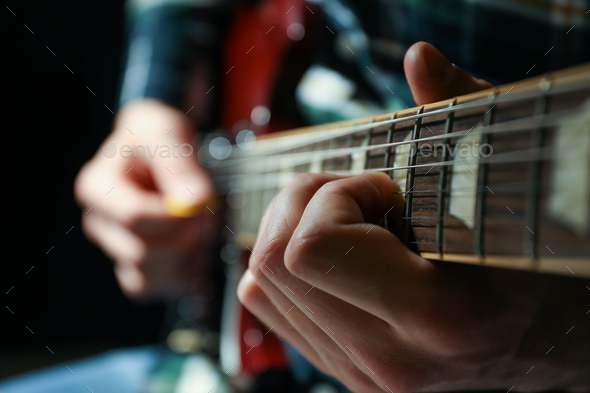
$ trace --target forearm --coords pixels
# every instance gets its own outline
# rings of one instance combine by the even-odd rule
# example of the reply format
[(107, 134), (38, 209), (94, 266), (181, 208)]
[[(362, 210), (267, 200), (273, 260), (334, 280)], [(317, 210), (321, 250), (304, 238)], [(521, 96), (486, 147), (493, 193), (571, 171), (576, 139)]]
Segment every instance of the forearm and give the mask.
[[(545, 298), (533, 324), (523, 339), (518, 356), (521, 363), (529, 362), (535, 368), (529, 372), (530, 380), (538, 380), (547, 384), (545, 386), (570, 390), (588, 390), (590, 386), (590, 316), (588, 312), (590, 305), (590, 281), (567, 277), (555, 276), (548, 278)], [(524, 384), (528, 379), (522, 378)]]
[(515, 341), (511, 348), (501, 356), (490, 356), (490, 363), (482, 359), (476, 378), (464, 381), (466, 389), (512, 389), (516, 391), (562, 390), (569, 391), (588, 390), (590, 382), (590, 320), (587, 312), (590, 307), (589, 281), (565, 276), (550, 275), (494, 269), (490, 276), (490, 284), (503, 294), (497, 299), (496, 310), (501, 314), (505, 314), (501, 322), (496, 324), (491, 335), (497, 343)]
[(590, 306), (588, 289), (590, 281), (569, 277), (497, 270), (492, 280), (493, 284), (509, 296), (497, 305), (500, 308), (512, 310), (508, 319), (494, 328), (500, 331), (493, 334), (500, 342), (518, 338), (514, 327), (525, 323), (529, 326), (523, 330), (513, 352), (509, 352), (504, 356), (494, 358), (490, 363), (482, 362), (478, 378), (470, 381), (465, 381), (465, 388), (478, 389), (512, 388), (516, 391), (539, 391), (543, 390), (586, 391), (590, 386), (590, 321), (587, 311)]

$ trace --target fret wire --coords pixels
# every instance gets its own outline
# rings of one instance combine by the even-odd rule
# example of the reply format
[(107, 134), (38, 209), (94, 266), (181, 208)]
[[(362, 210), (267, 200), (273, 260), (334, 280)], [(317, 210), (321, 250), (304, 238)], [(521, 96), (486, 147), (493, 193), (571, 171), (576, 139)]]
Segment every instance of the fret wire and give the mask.
[[(440, 221), (442, 220), (447, 221), (451, 221), (454, 223), (462, 223), (463, 221), (459, 218), (451, 217), (453, 218), (448, 218), (442, 217), (444, 218), (430, 217), (402, 217), (401, 219), (406, 220), (410, 220), (433, 221)], [(512, 219), (495, 219), (492, 221), (496, 223), (501, 222), (514, 223), (518, 225), (519, 229), (522, 225), (518, 221), (519, 218), (524, 217), (524, 215), (511, 215), (510, 218)]]
[[(452, 242), (454, 243), (449, 243), (449, 246), (456, 247), (465, 247), (466, 249), (470, 247), (471, 245), (471, 243), (466, 243)], [(423, 242), (413, 241), (415, 242), (410, 242), (410, 244), (426, 246), (434, 246), (437, 244), (433, 243)], [(471, 256), (471, 254), (464, 254), (467, 256)]]
[[(373, 127), (374, 128), (369, 128), (365, 137), (365, 142), (366, 146), (371, 146), (371, 143), (373, 135), (375, 128)], [(369, 162), (369, 155), (371, 150), (366, 149), (365, 154), (365, 163), (364, 168), (368, 170), (367, 166)], [(374, 119), (373, 118), (372, 123), (374, 123)]]
[[(509, 193), (514, 195), (515, 193), (522, 194), (522, 199), (526, 197), (527, 190), (525, 182), (508, 182), (506, 183), (494, 183), (493, 188), (494, 193), (497, 194)], [(392, 193), (393, 195), (406, 194), (429, 194), (448, 193), (459, 192), (463, 190), (467, 192), (474, 191), (473, 187), (459, 187), (461, 188), (445, 189), (441, 190), (437, 188), (435, 189), (423, 189), (408, 191), (397, 191)], [(238, 186), (234, 187), (246, 192), (250, 192), (265, 188), (272, 188), (276, 182), (274, 180), (271, 186), (265, 187), (254, 178), (248, 181), (248, 184), (252, 184), (257, 182), (259, 187), (249, 188), (241, 188)], [(475, 188), (475, 193), (488, 193), (490, 192), (488, 188), (484, 186), (483, 189)], [(436, 196), (419, 195), (416, 197), (425, 198), (430, 198), (434, 199)], [(285, 174), (281, 174), (282, 176), (287, 175), (295, 176), (298, 173), (293, 172)], [(222, 185), (216, 184), (220, 190), (225, 190), (220, 187)], [(541, 191), (547, 191), (547, 188), (541, 188)], [(564, 189), (563, 193), (568, 193)], [(574, 194), (575, 190), (570, 192)], [(449, 164), (453, 164), (451, 161)]]
[[(493, 164), (501, 164), (523, 162), (529, 162), (533, 159), (528, 156), (533, 155), (541, 160), (549, 160), (553, 159), (551, 147), (544, 147), (540, 149), (532, 149), (512, 151), (493, 155), (487, 158), (478, 159), (480, 163)], [(419, 164), (412, 166), (394, 167), (384, 168), (374, 168), (366, 170), (355, 171), (351, 170), (324, 172), (339, 175), (357, 175), (362, 173), (375, 172), (385, 172), (399, 170), (407, 170), (413, 168), (426, 168), (448, 166), (463, 162), (456, 159), (453, 161)], [(273, 175), (277, 176), (279, 175), (283, 176), (289, 174), (294, 176), (297, 172), (288, 173), (268, 172), (262, 173), (242, 174), (235, 176), (237, 180), (241, 180), (257, 178), (261, 178), (263, 174), (267, 176)], [(222, 182), (216, 182), (216, 186), (230, 185), (234, 183), (234, 180), (230, 179)], [(410, 194), (414, 191), (403, 191), (398, 193)]]
[[(388, 128), (386, 140), (386, 144), (390, 144), (394, 141), (393, 140), (395, 129), (395, 123), (391, 123), (390, 127)], [(384, 167), (389, 167), (390, 165), (390, 160), (392, 156), (392, 146), (388, 146), (386, 149), (384, 156)], [(391, 116), (391, 120), (395, 120), (397, 116), (397, 112)], [(393, 172), (392, 170), (389, 174), (390, 177), (393, 177)]]
[(252, 202), (252, 208), (248, 209), (248, 225), (250, 231), (255, 231), (256, 225), (257, 220), (258, 222), (259, 217), (257, 217), (259, 213), (259, 205), (258, 201), (260, 200), (260, 190), (254, 190), (250, 192), (250, 199)]
[[(353, 145), (353, 141), (354, 137), (351, 133), (351, 135), (346, 136), (346, 148), (351, 148)], [(351, 170), (352, 168), (352, 154), (350, 154), (345, 157), (347, 158), (345, 166), (348, 170)]]
[[(263, 191), (262, 192), (260, 196), (260, 200), (258, 204), (260, 210), (259, 211), (255, 216), (256, 217), (254, 222), (261, 218), (265, 211), (267, 206), (266, 202), (268, 197), (268, 193), (273, 189), (274, 189), (274, 186), (270, 187), (272, 188), (268, 188)], [(263, 177), (263, 181), (265, 181), (269, 178), (268, 174), (267, 174)], [(264, 163), (268, 159), (263, 159)]]
[[(471, 243), (464, 243), (454, 242), (452, 243), (448, 243), (449, 246), (459, 247), (465, 247), (466, 250), (470, 248)], [(521, 256), (517, 256), (505, 254), (498, 254), (488, 253), (487, 257), (500, 257), (505, 256), (503, 257), (518, 258), (524, 258)], [(409, 243), (411, 244), (427, 246), (435, 246), (435, 243), (413, 241)], [(561, 242), (563, 243), (553, 243), (553, 246), (571, 247), (571, 243)], [(470, 256), (474, 254), (465, 253), (465, 256)], [(421, 251), (424, 253), (429, 253), (432, 251)], [(550, 257), (557, 257), (555, 256), (547, 256)], [(532, 270), (535, 271), (534, 267)], [(567, 258), (572, 258), (568, 256)]]
[[(250, 213), (252, 209), (236, 209), (235, 211), (239, 217), (238, 221), (242, 226), (244, 232), (250, 230)], [(244, 205), (248, 205), (252, 198), (253, 192), (247, 191), (243, 191)]]
[[(470, 249), (472, 248), (472, 243), (467, 241), (463, 242), (459, 241), (453, 241), (455, 242), (448, 241), (448, 246), (451, 247), (459, 247), (464, 248), (466, 252)], [(433, 242), (423, 241), (419, 241), (416, 240), (409, 243), (411, 244), (436, 247), (435, 246), (437, 245)], [(466, 256), (471, 256), (474, 254), (469, 253), (465, 253)], [(425, 252), (435, 252), (433, 251), (422, 251)]]
[[(444, 215), (445, 193), (441, 192), (438, 196), (437, 209), (437, 217), (440, 219), (437, 221), (436, 234), (437, 251), (441, 255), (443, 254), (444, 242), (443, 236), (444, 222), (443, 223)], [(439, 189), (442, 190), (446, 188), (446, 184), (448, 171), (448, 167), (445, 165), (440, 168), (439, 173)], [(450, 111), (447, 117), (445, 127), (444, 134), (448, 135), (451, 131), (453, 127), (454, 116), (454, 112)], [(444, 149), (441, 161), (448, 161), (448, 149)], [(456, 99), (450, 102), (449, 107), (456, 105)], [(449, 139), (445, 137), (443, 144), (448, 146)]]
[[(540, 149), (535, 149), (517, 150), (493, 155), (489, 157), (480, 158), (477, 162), (489, 164), (502, 163), (531, 162), (534, 159), (527, 156), (518, 156), (521, 154), (539, 154), (540, 160), (551, 160), (555, 157), (552, 156), (550, 147), (544, 147)], [(453, 161), (444, 163), (440, 162), (419, 164), (412, 166), (407, 166), (383, 168), (372, 168), (368, 170), (356, 171), (340, 171), (326, 172), (339, 175), (353, 175), (371, 172), (385, 172), (391, 170), (404, 170), (414, 168), (427, 168), (454, 165)], [(470, 161), (462, 159), (460, 160), (455, 159), (455, 162), (464, 163), (469, 163)]]
[[(485, 213), (487, 193), (480, 193), (476, 199), (476, 209), (475, 216), (476, 220), (474, 253), (480, 257), (484, 257), (484, 242), (485, 220)], [(487, 185), (488, 171), (488, 164), (484, 162), (479, 162), (477, 182), (478, 189), (482, 189)], [(490, 95), (490, 102), (488, 111), (484, 114), (484, 126), (491, 126), (493, 121), (495, 102), (497, 94), (495, 91), (494, 93)], [(491, 134), (487, 133), (485, 134), (481, 134), (481, 139), (480, 146), (487, 144), (491, 145), (492, 141)]]
[[(386, 143), (387, 144), (393, 143), (393, 139), (395, 130), (395, 123), (392, 122), (387, 132)], [(392, 146), (388, 146), (384, 154), (384, 167), (390, 167), (390, 161), (392, 154)], [(385, 228), (387, 228), (392, 233), (394, 228), (390, 227), (393, 223), (386, 214), (383, 219), (383, 223)], [(393, 170), (387, 173), (389, 177), (393, 180)], [(395, 120), (397, 116), (397, 112), (391, 116), (391, 120)]]
[[(524, 255), (528, 256), (536, 260), (538, 259), (537, 240), (535, 233), (538, 233), (538, 221), (540, 193), (540, 178), (542, 162), (531, 162), (528, 181), (529, 188), (525, 213), (527, 227), (532, 230), (524, 230)], [(541, 148), (545, 140), (545, 129), (543, 126), (543, 122), (548, 110), (548, 98), (551, 85), (549, 79), (543, 79), (540, 83), (540, 88), (544, 91), (537, 101), (536, 113), (543, 116), (539, 122), (539, 126), (532, 130), (531, 143), (531, 147), (536, 148)]]
[[(464, 250), (464, 256), (471, 256), (474, 254), (468, 253), (468, 250), (472, 249), (472, 243), (467, 241), (463, 242), (459, 241), (448, 241), (447, 244), (448, 247), (460, 248)], [(436, 244), (434, 242), (424, 241), (411, 241), (410, 244), (416, 246), (436, 247)], [(497, 249), (491, 249), (491, 253), (486, 256), (503, 256), (501, 255), (497, 255), (491, 254)], [(424, 252), (436, 252), (434, 251), (421, 251)], [(504, 255), (507, 256), (509, 255)]]
[[(516, 194), (522, 194), (523, 199), (529, 191), (523, 187), (526, 187), (520, 182), (511, 182), (509, 183), (495, 183), (493, 187), (496, 194), (508, 193), (513, 195)], [(416, 190), (408, 192), (402, 191), (395, 192), (392, 194), (422, 194), (429, 194), (449, 193), (456, 192), (462, 190), (471, 191), (474, 189), (471, 187), (462, 187), (460, 188), (446, 189), (442, 190), (438, 189)], [(489, 190), (485, 187), (482, 189), (476, 189), (475, 193), (489, 193)], [(513, 186), (522, 186), (523, 189), (519, 191), (518, 189)], [(547, 188), (540, 188), (540, 191), (547, 191)], [(571, 191), (571, 195), (575, 195), (577, 191)], [(570, 195), (565, 190), (563, 195)], [(420, 196), (423, 198), (429, 198), (426, 196)]]
[[(335, 166), (335, 159), (333, 158), (327, 160), (325, 163), (325, 164), (328, 169), (328, 170), (332, 170), (336, 169)], [(335, 138), (331, 140), (328, 147), (331, 150), (335, 149), (333, 148), (338, 148), (338, 140), (339, 139)], [(324, 164), (322, 164), (322, 169), (324, 166)]]
[[(509, 192), (509, 193), (516, 193), (520, 185), (522, 189), (521, 193), (525, 194), (527, 190), (524, 185), (520, 182), (511, 182), (507, 183), (494, 183), (493, 188), (495, 193)], [(456, 188), (451, 188), (443, 189), (435, 188), (437, 189), (416, 190), (408, 191), (410, 192), (402, 191), (394, 192), (393, 194), (407, 194), (434, 193), (451, 193), (455, 191), (465, 190), (469, 191), (473, 190), (473, 187), (458, 187)], [(484, 185), (484, 188), (480, 189), (476, 187), (476, 192), (482, 193), (483, 192), (490, 192)]]
[[(409, 192), (413, 189), (415, 181), (415, 167), (418, 154), (415, 154), (417, 147), (417, 142), (410, 144), (411, 150), (411, 155), (409, 164), (410, 168), (408, 171), (406, 188)], [(412, 210), (413, 194), (406, 194), (406, 199), (404, 207), (404, 216), (412, 216)], [(403, 236), (404, 244), (409, 246), (410, 242), (410, 229), (411, 229), (409, 221), (403, 221)], [(412, 141), (418, 140), (420, 136), (420, 132), (422, 125), (422, 117), (417, 117), (415, 123), (412, 137)], [(417, 115), (423, 114), (424, 106), (421, 106), (417, 112)]]

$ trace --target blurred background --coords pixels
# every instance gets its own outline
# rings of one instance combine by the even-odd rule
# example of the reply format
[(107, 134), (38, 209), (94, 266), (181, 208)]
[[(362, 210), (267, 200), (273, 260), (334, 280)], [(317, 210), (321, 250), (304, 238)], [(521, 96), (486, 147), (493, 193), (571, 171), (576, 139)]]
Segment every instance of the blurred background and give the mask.
[(122, 346), (131, 346), (153, 342), (159, 338), (164, 312), (162, 305), (133, 303), (123, 296), (113, 276), (111, 262), (96, 248), (85, 239), (80, 226), (80, 212), (73, 198), (72, 186), (76, 173), (84, 162), (89, 159), (110, 129), (115, 108), (124, 36), (123, 0), (83, 1), (66, 0), (40, 1), (6, 0), (2, 2), (0, 13), (0, 111), (2, 182), (2, 221), (0, 285), (2, 300), (0, 315), (0, 378), (63, 361), (67, 361)]

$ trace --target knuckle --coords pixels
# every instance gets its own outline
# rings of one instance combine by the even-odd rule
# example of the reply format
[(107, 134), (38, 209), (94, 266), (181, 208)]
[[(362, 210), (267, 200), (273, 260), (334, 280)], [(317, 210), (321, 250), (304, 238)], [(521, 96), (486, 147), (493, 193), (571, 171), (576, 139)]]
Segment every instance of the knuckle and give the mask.
[(96, 244), (98, 242), (97, 239), (97, 230), (95, 229), (95, 225), (92, 219), (94, 217), (82, 214), (81, 220), (81, 224), (82, 230), (84, 234), (91, 242)]
[[(392, 337), (386, 338), (390, 344), (384, 346), (382, 341), (385, 337), (378, 333), (379, 329), (370, 334), (349, 338), (347, 345), (350, 349), (342, 349), (349, 357), (350, 366), (346, 367), (341, 367), (339, 371), (345, 371), (342, 380), (348, 388), (356, 392), (377, 391), (404, 393), (419, 391), (441, 380), (442, 371), (440, 364), (432, 360), (426, 352), (416, 351)], [(368, 389), (369, 384), (374, 386)]]
[(258, 285), (253, 279), (248, 279), (244, 276), (240, 281), (238, 285), (237, 291), (237, 295), (240, 302), (246, 307), (251, 308), (261, 298), (263, 294), (262, 289)]
[(325, 176), (320, 174), (310, 173), (297, 173), (290, 181), (286, 188), (312, 188), (318, 189), (325, 181)]
[(364, 369), (365, 374), (378, 386), (385, 391), (391, 391), (386, 389), (395, 387), (395, 393), (408, 393), (418, 391), (433, 383), (436, 377), (432, 370), (427, 369), (426, 365), (416, 356), (407, 356), (397, 353), (395, 356), (388, 354), (365, 356), (359, 364), (359, 368)]
[(251, 271), (255, 278), (259, 278), (259, 277), (264, 274), (259, 270), (261, 269), (262, 261), (260, 255), (261, 255), (258, 250), (258, 247), (255, 247), (252, 254), (251, 255), (248, 262), (248, 267), (250, 271)]
[(356, 393), (360, 393), (377, 391), (376, 383), (367, 375), (368, 371), (367, 369), (362, 370), (361, 367), (365, 368), (364, 366), (357, 364), (351, 359), (347, 358), (346, 360), (338, 362), (338, 367), (332, 374), (339, 380), (344, 383), (349, 390)]
[(125, 268), (120, 268), (116, 269), (116, 278), (124, 294), (131, 299), (138, 300), (146, 299), (149, 295), (150, 285), (146, 276), (141, 272), (133, 268), (127, 267)]
[(286, 248), (284, 256), (284, 261), (286, 269), (293, 275), (300, 278), (303, 278), (309, 275), (323, 271), (323, 264), (316, 263), (319, 257), (321, 248), (325, 246), (327, 238), (329, 234), (324, 228), (319, 227), (300, 229), (291, 239)]
[(301, 185), (306, 185), (314, 182), (314, 179), (316, 175), (311, 173), (299, 173), (295, 175), (291, 181), (292, 184)]
[(128, 251), (128, 255), (120, 255), (116, 256), (117, 263), (130, 265), (139, 268), (146, 268), (150, 263), (151, 254), (147, 247), (143, 244), (139, 244), (132, 248), (134, 249)]
[(347, 193), (342, 181), (336, 180), (331, 182), (323, 184), (319, 189), (317, 194), (321, 198), (330, 195), (344, 195)]
[(413, 325), (420, 327), (411, 331), (407, 330), (407, 336), (412, 335), (417, 340), (430, 349), (431, 353), (443, 358), (454, 357), (473, 350), (482, 336), (489, 336), (486, 332), (490, 329), (486, 325), (488, 321), (475, 307), (471, 305), (469, 299), (456, 298), (455, 301), (445, 302), (441, 296), (437, 299), (432, 295), (429, 301), (419, 304), (414, 303), (413, 312)]
[(138, 214), (133, 212), (125, 211), (126, 212), (121, 212), (116, 219), (117, 222), (122, 226), (129, 229), (134, 228), (136, 228), (139, 224), (140, 219), (139, 218)]
[(341, 375), (338, 379), (343, 382), (350, 391), (356, 393), (364, 393), (369, 392), (376, 391), (375, 384), (370, 382), (371, 381), (366, 381), (366, 377), (361, 371), (357, 369), (358, 370), (350, 370), (345, 374)]
[(90, 191), (93, 168), (91, 164), (87, 163), (88, 164), (84, 165), (77, 175), (74, 182), (74, 195), (78, 204), (81, 205), (87, 204), (91, 197), (91, 193)]
[(146, 218), (145, 213), (141, 210), (128, 208), (130, 209), (121, 210), (114, 219), (122, 226), (132, 231), (137, 231), (142, 225)]
[(260, 242), (257, 242), (249, 261), (249, 267), (255, 278), (262, 277), (266, 272), (262, 269), (270, 269), (272, 272), (277, 266), (282, 261), (285, 247), (285, 241), (282, 239), (281, 235), (275, 232), (271, 231), (271, 233), (263, 234)]

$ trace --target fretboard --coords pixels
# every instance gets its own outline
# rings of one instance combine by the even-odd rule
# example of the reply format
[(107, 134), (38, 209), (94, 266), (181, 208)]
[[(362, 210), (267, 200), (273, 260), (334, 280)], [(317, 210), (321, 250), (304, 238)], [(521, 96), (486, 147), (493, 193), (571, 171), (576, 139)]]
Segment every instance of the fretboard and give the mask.
[(427, 259), (515, 268), (560, 274), (590, 276), (590, 66), (584, 66), (438, 103), (350, 122), (343, 122), (280, 133), (260, 138), (248, 150), (234, 146), (231, 156), (212, 165), (220, 189), (227, 193), (240, 245), (251, 247), (263, 213), (275, 194), (296, 174), (302, 172), (324, 172), (347, 175), (375, 171), (386, 172), (400, 189), (396, 192), (399, 206), (383, 218), (381, 225), (391, 230), (409, 247)]

